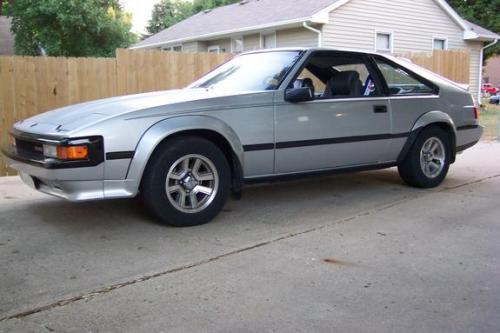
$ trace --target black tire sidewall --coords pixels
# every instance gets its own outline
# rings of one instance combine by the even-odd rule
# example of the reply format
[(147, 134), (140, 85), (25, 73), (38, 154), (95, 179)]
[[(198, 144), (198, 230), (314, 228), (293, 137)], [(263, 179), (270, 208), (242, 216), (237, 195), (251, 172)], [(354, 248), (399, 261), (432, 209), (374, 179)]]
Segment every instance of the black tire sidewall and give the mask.
[[(433, 126), (424, 129), (417, 138), (405, 161), (399, 167), (402, 178), (408, 183), (413, 186), (424, 188), (433, 188), (439, 186), (443, 181), (447, 175), (449, 169), (451, 158), (451, 144), (450, 135), (442, 129), (438, 127)], [(425, 175), (420, 164), (420, 152), (425, 142), (432, 137), (436, 137), (442, 142), (445, 150), (445, 164), (440, 174), (434, 178), (430, 178)]]
[[(162, 223), (177, 227), (186, 227), (200, 225), (208, 222), (216, 216), (222, 209), (227, 199), (230, 188), (230, 168), (227, 160), (223, 152), (214, 144), (206, 139), (195, 137), (181, 137), (164, 142), (155, 152), (149, 162), (144, 174), (141, 189), (141, 193), (147, 207)], [(217, 194), (210, 205), (200, 212), (194, 213), (187, 213), (177, 210), (169, 201), (165, 188), (166, 180), (168, 172), (171, 167), (179, 158), (191, 154), (196, 154), (201, 155), (209, 159), (214, 165), (217, 171), (219, 178), (219, 182)]]

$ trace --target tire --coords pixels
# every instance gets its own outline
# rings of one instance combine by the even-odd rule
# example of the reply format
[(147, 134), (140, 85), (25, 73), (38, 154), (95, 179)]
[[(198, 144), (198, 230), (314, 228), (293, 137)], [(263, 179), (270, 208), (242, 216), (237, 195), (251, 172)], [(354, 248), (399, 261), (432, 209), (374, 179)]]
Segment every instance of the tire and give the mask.
[(181, 137), (166, 141), (155, 152), (149, 162), (144, 174), (141, 187), (141, 194), (147, 208), (161, 223), (176, 227), (190, 227), (204, 224), (212, 220), (223, 208), (230, 192), (230, 168), (224, 153), (213, 143), (203, 138), (192, 136), (188, 137)]
[[(399, 175), (408, 185), (420, 188), (433, 188), (439, 186), (445, 178), (449, 169), (451, 157), (451, 144), (450, 135), (444, 130), (436, 126), (432, 126), (424, 129), (417, 138), (415, 142), (405, 158), (398, 166)], [(430, 153), (428, 149), (434, 146), (434, 153)]]

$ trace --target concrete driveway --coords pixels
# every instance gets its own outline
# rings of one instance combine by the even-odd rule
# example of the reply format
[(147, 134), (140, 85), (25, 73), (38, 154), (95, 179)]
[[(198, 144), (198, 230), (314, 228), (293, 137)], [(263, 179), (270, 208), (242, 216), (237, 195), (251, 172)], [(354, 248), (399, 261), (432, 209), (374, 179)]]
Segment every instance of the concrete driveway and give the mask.
[(0, 178), (0, 332), (260, 332), (264, 331), (307, 332), (499, 332), (500, 317), (500, 144), (485, 142), (458, 157), (445, 183), (435, 190), (418, 190), (403, 185), (395, 169), (310, 179), (288, 183), (257, 186), (246, 189), (242, 201), (230, 201), (221, 216), (208, 225), (187, 229), (177, 229), (156, 225), (136, 200), (73, 204), (39, 194), (23, 186), (17, 178)]

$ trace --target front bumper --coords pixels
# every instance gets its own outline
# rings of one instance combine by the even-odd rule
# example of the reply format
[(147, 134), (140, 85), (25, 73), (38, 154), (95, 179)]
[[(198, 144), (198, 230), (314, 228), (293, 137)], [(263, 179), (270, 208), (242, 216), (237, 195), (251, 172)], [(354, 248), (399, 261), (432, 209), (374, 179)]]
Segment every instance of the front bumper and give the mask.
[(87, 138), (90, 152), (88, 160), (76, 161), (60, 161), (44, 157), (40, 150), (41, 144), (48, 143), (60, 145), (71, 144), (69, 139), (50, 138), (16, 131), (11, 132), (16, 141), (16, 146), (10, 146), (2, 150), (2, 154), (8, 166), (18, 171), (24, 183), (41, 192), (72, 201), (98, 200), (102, 199), (132, 197), (137, 193), (134, 183), (126, 180), (105, 180), (105, 166), (103, 141), (101, 137)]
[(37, 166), (29, 161), (23, 161), (19, 158), (14, 158), (8, 151), (3, 150), (4, 159), (9, 166), (19, 172), (20, 176), (24, 183), (32, 188), (44, 193), (72, 201), (79, 201), (104, 199), (104, 182), (102, 178), (104, 173), (104, 163), (97, 166), (80, 168), (56, 169), (52, 169), (41, 166)]
[(131, 180), (103, 180), (105, 166), (104, 162), (95, 167), (59, 169), (49, 169), (34, 165), (15, 159), (10, 158), (3, 150), (4, 159), (9, 166), (18, 171), (23, 182), (30, 187), (44, 193), (71, 201), (82, 201), (123, 198), (129, 198), (137, 196), (137, 185), (135, 181)]

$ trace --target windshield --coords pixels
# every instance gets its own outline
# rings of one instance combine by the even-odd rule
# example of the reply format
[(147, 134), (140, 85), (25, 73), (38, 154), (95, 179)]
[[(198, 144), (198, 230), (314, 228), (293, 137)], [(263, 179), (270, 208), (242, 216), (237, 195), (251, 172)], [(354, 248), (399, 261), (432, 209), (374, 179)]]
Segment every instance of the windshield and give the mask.
[(277, 52), (270, 52), (256, 53), (239, 56), (230, 61), (211, 72), (190, 86), (192, 88), (204, 88), (237, 91), (256, 91), (273, 90), (277, 89), (282, 80), (301, 55), (300, 51), (281, 51)]

